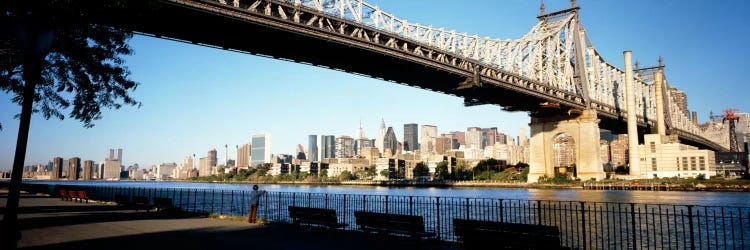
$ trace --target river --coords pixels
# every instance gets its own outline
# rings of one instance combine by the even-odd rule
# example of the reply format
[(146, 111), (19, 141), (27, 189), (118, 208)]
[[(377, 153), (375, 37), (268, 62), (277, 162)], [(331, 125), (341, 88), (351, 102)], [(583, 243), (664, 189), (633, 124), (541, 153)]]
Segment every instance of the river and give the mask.
[[(563, 189), (543, 189), (472, 187), (451, 187), (447, 188), (427, 187), (395, 187), (373, 186), (331, 185), (299, 185), (277, 184), (259, 184), (260, 188), (272, 192), (320, 193), (337, 194), (354, 194), (377, 195), (450, 197), (535, 200), (577, 201), (596, 202), (635, 203), (715, 206), (737, 206), (750, 207), (750, 193), (746, 192), (670, 191), (601, 190)], [(242, 183), (205, 183), (183, 182), (153, 181), (25, 181), (23, 183), (78, 185), (99, 186), (162, 188), (195, 189), (234, 190), (251, 190), (252, 184)]]

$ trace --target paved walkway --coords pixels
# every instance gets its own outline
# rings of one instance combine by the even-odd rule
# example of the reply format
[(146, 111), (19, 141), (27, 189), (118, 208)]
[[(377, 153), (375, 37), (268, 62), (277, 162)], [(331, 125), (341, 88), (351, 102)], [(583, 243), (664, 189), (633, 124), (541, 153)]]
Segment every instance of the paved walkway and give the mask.
[[(127, 249), (132, 250), (145, 249), (328, 249), (355, 249), (359, 250), (376, 249), (455, 249), (444, 244), (393, 237), (367, 236), (358, 232), (331, 231), (298, 227), (290, 225), (261, 225), (229, 220), (214, 219), (192, 214), (180, 215), (169, 215), (149, 212), (120, 209), (116, 205), (99, 202), (83, 203), (61, 200), (57, 198), (24, 194), (21, 199), (19, 210), (19, 223), (22, 229), (22, 238), (19, 243), (19, 247), (25, 249)], [(0, 211), (4, 213), (7, 196), (0, 190)]]

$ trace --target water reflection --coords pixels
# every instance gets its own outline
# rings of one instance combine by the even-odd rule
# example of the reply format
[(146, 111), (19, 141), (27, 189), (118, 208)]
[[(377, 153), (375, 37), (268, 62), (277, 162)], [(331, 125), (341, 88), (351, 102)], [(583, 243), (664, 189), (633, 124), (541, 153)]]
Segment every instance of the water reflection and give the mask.
[[(663, 191), (604, 190), (558, 189), (487, 188), (483, 187), (458, 187), (450, 188), (428, 187), (395, 187), (373, 186), (327, 185), (293, 185), (271, 184), (258, 184), (260, 188), (273, 192), (290, 192), (342, 194), (387, 195), (410, 196), (423, 196), (500, 199), (577, 201), (598, 202), (635, 203), (664, 204), (702, 205), (711, 206), (743, 206), (750, 207), (750, 193), (744, 192), (699, 192)], [(187, 189), (235, 190), (250, 191), (253, 183), (232, 184), (222, 183), (159, 182), (149, 181), (144, 182), (136, 181), (79, 181), (75, 182), (63, 181), (23, 181), (27, 183), (106, 186)]]

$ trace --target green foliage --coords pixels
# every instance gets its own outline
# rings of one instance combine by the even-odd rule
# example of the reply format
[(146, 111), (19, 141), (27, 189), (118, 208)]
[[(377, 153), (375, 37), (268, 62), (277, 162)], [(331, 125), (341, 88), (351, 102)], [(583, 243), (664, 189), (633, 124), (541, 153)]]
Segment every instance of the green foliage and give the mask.
[(440, 180), (445, 180), (450, 178), (450, 176), (448, 170), (448, 162), (446, 161), (442, 161), (437, 164), (436, 167), (435, 179)]
[(328, 177), (328, 173), (327, 169), (321, 169), (319, 172), (319, 177), (322, 178), (326, 178)]
[(706, 178), (705, 174), (699, 174), (696, 176), (696, 180), (702, 181), (707, 179)]
[(386, 169), (384, 169), (380, 171), (380, 175), (386, 177), (386, 178), (390, 178), (390, 171)]
[(356, 179), (354, 175), (351, 172), (347, 171), (342, 171), (339, 176), (339, 180), (342, 181), (348, 181)]
[[(127, 42), (132, 36), (132, 32), (95, 24), (92, 18), (117, 8), (142, 8), (138, 4), (125, 6), (123, 1), (98, 1), (87, 3), (79, 1), (31, 1), (32, 11), (49, 10), (43, 15), (44, 19), (36, 21), (52, 30), (52, 41), (50, 50), (43, 64), (42, 80), (36, 83), (33, 113), (41, 113), (45, 119), (53, 118), (64, 119), (66, 110), (68, 117), (81, 121), (86, 128), (94, 127), (93, 122), (102, 118), (102, 108), (118, 109), (124, 105), (141, 105), (129, 95), (137, 88), (138, 83), (130, 79), (130, 73), (126, 67), (124, 57), (133, 53)], [(14, 13), (27, 12), (18, 8), (17, 3), (26, 1), (12, 1), (0, 15), (4, 21), (0, 23), (0, 51), (7, 51), (0, 60), (0, 91), (7, 92), (12, 95), (11, 101), (20, 105), (23, 101), (24, 81), (22, 77), (22, 68), (23, 56), (20, 51), (21, 45), (15, 38)]]
[(417, 163), (413, 170), (413, 174), (414, 178), (423, 179), (429, 178), (429, 169), (427, 165), (423, 162), (418, 162), (420, 163)]

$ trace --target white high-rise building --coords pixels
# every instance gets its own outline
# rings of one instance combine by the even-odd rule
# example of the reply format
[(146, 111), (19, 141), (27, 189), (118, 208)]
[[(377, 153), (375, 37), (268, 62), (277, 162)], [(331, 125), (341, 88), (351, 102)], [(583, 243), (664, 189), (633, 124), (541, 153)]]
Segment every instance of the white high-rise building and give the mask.
[(384, 140), (386, 132), (386, 128), (385, 126), (384, 119), (381, 118), (380, 130), (378, 135), (376, 138), (375, 142), (375, 146), (382, 154), (384, 151)]
[(108, 157), (105, 158), (104, 163), (104, 168), (102, 172), (103, 175), (101, 179), (110, 180), (119, 180), (122, 169), (121, 164), (122, 166), (122, 149), (110, 149)]
[(435, 141), (436, 136), (437, 138), (437, 127), (432, 125), (421, 125), (421, 145), (420, 152), (424, 154), (432, 154), (436, 152)]
[(260, 164), (267, 163), (271, 163), (271, 133), (265, 133), (263, 134), (258, 134), (252, 135), (251, 142), (251, 166), (254, 167)]

